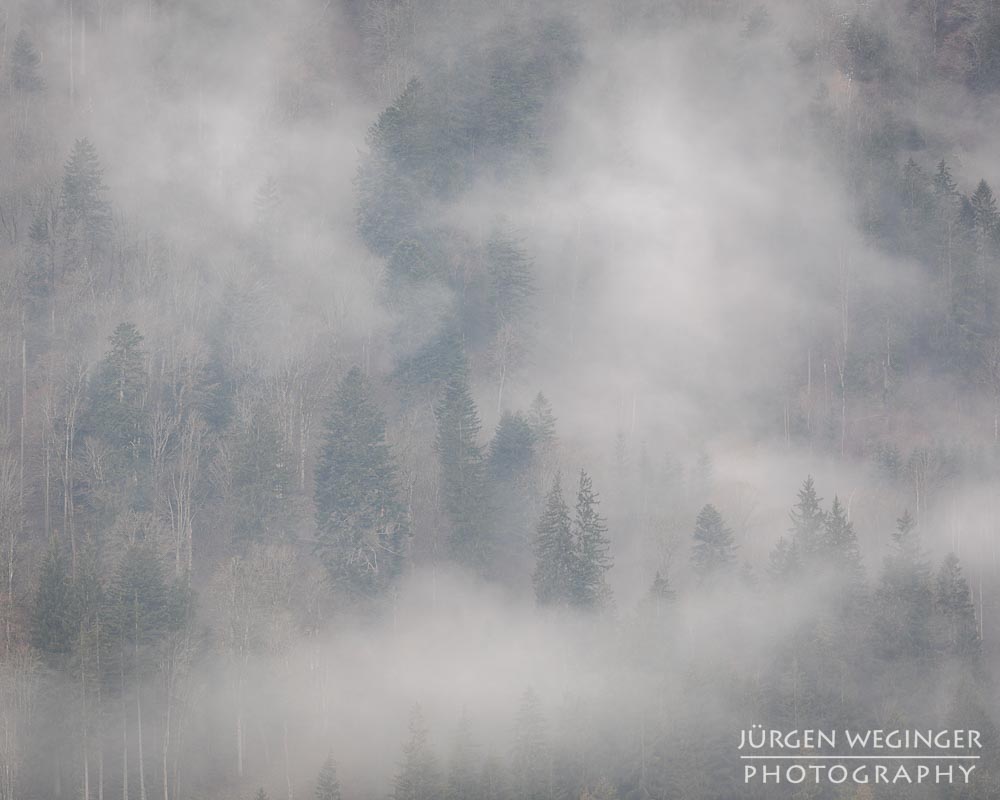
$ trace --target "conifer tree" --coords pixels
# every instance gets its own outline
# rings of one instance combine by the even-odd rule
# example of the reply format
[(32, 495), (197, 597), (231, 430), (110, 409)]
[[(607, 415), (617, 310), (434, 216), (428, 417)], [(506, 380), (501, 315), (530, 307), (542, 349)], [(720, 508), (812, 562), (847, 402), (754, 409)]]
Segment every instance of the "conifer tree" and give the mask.
[(332, 754), (326, 760), (323, 765), (318, 776), (314, 794), (315, 800), (342, 800), (342, 796), (339, 782)]
[(481, 426), (477, 408), (472, 398), (467, 368), (463, 366), (451, 378), (444, 387), (443, 395), (435, 410), (437, 425), (436, 449), (438, 454), (444, 507), (450, 523), (449, 544), (452, 557), (460, 563), (483, 572), (488, 571), (492, 555), (488, 514), (485, 505), (485, 463), (478, 440)]
[(996, 234), (998, 223), (998, 216), (996, 200), (990, 187), (985, 180), (981, 180), (971, 198), (970, 202), (977, 230), (985, 237), (991, 237)]
[(929, 641), (929, 624), (933, 608), (933, 594), (930, 567), (923, 554), (914, 520), (907, 511), (897, 521), (897, 527), (893, 535), (893, 551), (885, 560), (876, 595), (876, 643), (883, 653), (892, 656), (918, 656), (926, 652)]
[(767, 573), (772, 580), (778, 583), (786, 582), (792, 579), (799, 573), (801, 562), (795, 541), (782, 536), (780, 537), (769, 555), (769, 561), (767, 569)]
[(703, 507), (698, 515), (693, 536), (694, 544), (691, 559), (695, 573), (703, 581), (731, 569), (736, 563), (736, 546), (731, 530), (725, 525), (720, 513), (709, 503)]
[(45, 82), (38, 73), (38, 68), (41, 62), (40, 56), (31, 41), (26, 32), (21, 30), (15, 39), (11, 54), (10, 70), (12, 87), (17, 91), (29, 93), (38, 92), (45, 88)]
[(130, 461), (136, 461), (144, 455), (143, 441), (146, 431), (146, 416), (145, 405), (148, 381), (145, 362), (145, 354), (142, 346), (143, 338), (132, 322), (121, 322), (110, 337), (110, 349), (98, 366), (96, 374), (89, 387), (89, 416), (83, 431), (101, 438)]
[(537, 518), (538, 495), (534, 434), (524, 414), (506, 412), (501, 418), (489, 448), (487, 471), (491, 513), (495, 520), (494, 563), (491, 571), (496, 574), (509, 576), (512, 580), (522, 580), (529, 574), (533, 555), (534, 525)]
[(941, 632), (946, 652), (958, 656), (968, 657), (977, 655), (980, 648), (980, 640), (975, 613), (970, 590), (956, 554), (948, 553), (937, 576), (935, 603), (937, 613), (941, 621)]
[(382, 592), (400, 572), (409, 531), (407, 514), (398, 498), (396, 468), (386, 439), (385, 418), (376, 403), (372, 389), (359, 368), (354, 367), (347, 373), (338, 386), (326, 424), (325, 439), (316, 468), (315, 483), (315, 501), (317, 517), (317, 547), (334, 585), (354, 596), (371, 598)]
[(820, 550), (827, 564), (831, 566), (852, 584), (856, 586), (864, 582), (860, 551), (852, 523), (847, 519), (846, 510), (835, 495), (829, 513), (825, 515), (821, 539)]
[(416, 705), (411, 712), (409, 728), (409, 739), (404, 747), (403, 758), (394, 782), (393, 800), (441, 800), (443, 790), (443, 786), (437, 761), (430, 748), (429, 736), (420, 707)]
[(573, 603), (584, 609), (599, 609), (610, 600), (610, 588), (605, 580), (613, 562), (609, 554), (610, 543), (607, 537), (607, 528), (604, 520), (598, 513), (599, 497), (593, 490), (591, 478), (581, 469), (573, 530), (575, 542), (575, 549), (573, 585)]
[(76, 141), (64, 171), (62, 195), (62, 222), (65, 228), (68, 247), (67, 255), (73, 268), (84, 258), (94, 258), (107, 243), (111, 232), (111, 205), (105, 198), (106, 187), (103, 180), (103, 169), (98, 158), (96, 148), (85, 138)]
[(943, 159), (938, 164), (933, 180), (933, 184), (936, 195), (941, 199), (946, 199), (953, 200), (957, 195), (957, 185), (952, 176), (950, 169)]
[(536, 546), (536, 567), (533, 578), (536, 598), (541, 605), (570, 603), (574, 596), (574, 578), (578, 574), (577, 555), (569, 511), (563, 498), (560, 475), (556, 474), (547, 497), (544, 510), (538, 526)]
[(498, 230), (488, 240), (485, 247), (486, 262), (492, 290), (492, 307), (498, 323), (518, 321), (526, 312), (528, 303), (533, 292), (532, 265), (531, 261), (517, 241), (504, 230)]
[(790, 513), (793, 551), (799, 559), (809, 559), (820, 549), (826, 516), (821, 507), (821, 499), (817, 495), (812, 475), (807, 477), (798, 493), (798, 501)]
[(535, 397), (530, 407), (528, 419), (536, 442), (543, 448), (551, 447), (556, 437), (556, 420), (549, 402), (543, 393), (539, 392)]
[(62, 664), (72, 651), (77, 633), (75, 621), (73, 617), (73, 588), (65, 559), (57, 543), (53, 540), (42, 562), (32, 608), (30, 624), (30, 637), (32, 645), (54, 666)]

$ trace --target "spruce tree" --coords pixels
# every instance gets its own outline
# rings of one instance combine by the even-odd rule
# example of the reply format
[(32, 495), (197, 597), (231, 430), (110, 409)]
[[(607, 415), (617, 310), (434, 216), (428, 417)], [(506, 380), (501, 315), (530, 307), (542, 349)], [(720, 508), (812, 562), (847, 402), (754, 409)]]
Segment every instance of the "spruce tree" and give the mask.
[(980, 649), (980, 640), (971, 593), (956, 554), (948, 553), (937, 576), (935, 601), (936, 611), (940, 621), (941, 636), (945, 651), (951, 655), (969, 657), (977, 655)]
[(782, 583), (792, 580), (799, 572), (801, 563), (797, 547), (794, 541), (782, 536), (778, 540), (770, 554), (767, 572), (770, 578), (777, 583)]
[(929, 625), (933, 608), (933, 594), (930, 567), (923, 554), (915, 523), (907, 511), (897, 521), (897, 527), (892, 537), (894, 550), (885, 560), (876, 595), (876, 644), (883, 654), (890, 656), (919, 656), (926, 653), (929, 642)]
[(353, 367), (338, 385), (325, 428), (325, 438), (315, 472), (315, 502), (317, 518), (317, 547), (333, 584), (351, 595), (370, 598), (382, 593), (401, 571), (409, 530), (406, 511), (398, 497), (396, 469), (386, 437), (385, 418), (376, 403), (372, 389), (359, 368)]
[(490, 512), (494, 517), (494, 563), (491, 571), (495, 574), (508, 577), (513, 581), (523, 580), (530, 572), (533, 553), (534, 525), (537, 518), (538, 496), (534, 433), (523, 414), (507, 412), (502, 416), (490, 445), (487, 461), (487, 470)]
[(792, 537), (791, 543), (799, 559), (810, 559), (821, 547), (823, 532), (826, 516), (821, 507), (821, 499), (817, 495), (812, 475), (807, 477), (798, 493), (798, 499), (790, 514), (792, 526), (790, 530)]
[(852, 523), (847, 518), (846, 510), (835, 495), (829, 513), (825, 515), (821, 538), (820, 551), (826, 563), (841, 575), (851, 584), (857, 586), (864, 581), (860, 551)]
[(334, 762), (332, 755), (329, 755), (323, 765), (318, 776), (314, 794), (315, 800), (342, 800), (342, 796), (339, 782)]
[(985, 237), (991, 237), (995, 235), (998, 227), (998, 214), (996, 200), (990, 187), (985, 180), (981, 180), (971, 198), (970, 202), (977, 230)]
[(691, 559), (695, 574), (703, 581), (732, 569), (736, 561), (736, 548), (732, 531), (726, 526), (720, 514), (712, 505), (708, 504), (703, 507), (697, 517), (693, 535), (694, 543)]
[(404, 747), (403, 759), (394, 781), (393, 800), (441, 800), (443, 790), (443, 786), (437, 761), (430, 747), (429, 735), (420, 706), (415, 706), (411, 713), (409, 728), (409, 739)]
[(556, 420), (549, 402), (543, 393), (539, 392), (535, 397), (530, 407), (528, 418), (535, 440), (541, 448), (550, 448), (554, 443), (556, 436)]
[(485, 247), (487, 270), (491, 283), (492, 307), (497, 323), (518, 321), (525, 314), (533, 291), (532, 262), (518, 242), (504, 230), (498, 230), (488, 240)]
[(603, 607), (610, 599), (610, 588), (605, 580), (613, 562), (609, 554), (610, 544), (604, 519), (598, 513), (599, 497), (593, 490), (591, 478), (581, 469), (573, 530), (575, 542), (575, 549), (573, 584), (573, 603), (581, 608), (593, 610)]
[(472, 800), (477, 796), (480, 785), (480, 777), (477, 773), (475, 748), (469, 719), (464, 710), (459, 721), (449, 762), (446, 795), (447, 800)]
[(560, 477), (557, 473), (546, 499), (544, 511), (538, 524), (536, 546), (536, 567), (533, 578), (536, 598), (540, 605), (569, 604), (574, 599), (575, 579), (579, 572), (575, 542), (568, 508), (563, 498)]
[(21, 30), (15, 39), (11, 53), (10, 72), (12, 86), (16, 91), (30, 93), (38, 92), (45, 88), (45, 82), (38, 73), (38, 68), (41, 62), (40, 56), (25, 31)]
[(68, 247), (67, 255), (73, 267), (82, 258), (94, 258), (106, 245), (111, 233), (111, 205), (105, 198), (106, 187), (103, 181), (103, 170), (94, 147), (87, 138), (77, 140), (64, 170), (62, 197), (62, 222), (65, 228)]
[(138, 460), (144, 453), (143, 441), (146, 431), (147, 417), (145, 407), (148, 382), (142, 336), (132, 322), (122, 322), (116, 328), (109, 340), (110, 349), (98, 366), (94, 377), (89, 386), (89, 414), (83, 427), (84, 432), (99, 437), (130, 461)]
[(72, 651), (77, 634), (76, 622), (73, 612), (73, 587), (65, 559), (57, 543), (53, 540), (41, 564), (37, 587), (32, 606), (29, 634), (32, 646), (54, 667), (63, 664)]
[(483, 572), (488, 571), (492, 555), (489, 520), (485, 502), (485, 466), (483, 454), (478, 441), (481, 426), (477, 409), (471, 394), (467, 368), (462, 366), (445, 385), (442, 397), (435, 410), (437, 425), (436, 449), (438, 454), (444, 508), (450, 522), (449, 547), (452, 557), (460, 563)]

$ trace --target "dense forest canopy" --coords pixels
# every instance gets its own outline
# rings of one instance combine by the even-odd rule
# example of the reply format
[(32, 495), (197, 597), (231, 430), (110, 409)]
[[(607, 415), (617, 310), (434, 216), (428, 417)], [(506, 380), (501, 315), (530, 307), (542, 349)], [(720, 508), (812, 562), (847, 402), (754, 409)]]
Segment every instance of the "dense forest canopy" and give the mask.
[[(1000, 184), (1000, 6), (992, 0), (633, 0), (619, 3), (509, 0), (14, 0), (3, 9), (0, 64), (0, 798), (122, 799), (660, 800), (747, 797), (848, 798), (997, 797), (1000, 658), (1000, 212), (993, 187)], [(970, 782), (951, 785), (745, 785), (736, 746), (753, 723), (787, 729), (976, 729), (985, 747)]]

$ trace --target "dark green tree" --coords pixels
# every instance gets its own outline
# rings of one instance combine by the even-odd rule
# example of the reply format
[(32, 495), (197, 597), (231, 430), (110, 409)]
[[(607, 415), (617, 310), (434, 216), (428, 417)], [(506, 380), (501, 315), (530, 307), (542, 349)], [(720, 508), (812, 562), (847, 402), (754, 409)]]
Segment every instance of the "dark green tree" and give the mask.
[(552, 446), (556, 437), (556, 420), (549, 402), (543, 393), (539, 392), (534, 399), (530, 407), (528, 419), (535, 439), (541, 447), (547, 448)]
[(438, 764), (429, 744), (429, 736), (420, 706), (415, 706), (411, 713), (409, 728), (409, 739), (404, 748), (402, 762), (394, 780), (393, 800), (441, 800), (444, 788)]
[(38, 71), (41, 60), (40, 56), (31, 41), (26, 32), (21, 30), (15, 39), (11, 53), (10, 72), (12, 88), (17, 91), (29, 93), (39, 92), (45, 88), (45, 83)]
[(72, 652), (77, 636), (77, 627), (74, 613), (74, 591), (65, 558), (57, 543), (53, 541), (42, 561), (32, 607), (29, 632), (32, 645), (52, 666), (62, 665)]
[(134, 463), (145, 457), (144, 441), (147, 423), (146, 400), (148, 385), (145, 355), (142, 345), (144, 339), (132, 322), (121, 322), (109, 339), (110, 349), (101, 361), (89, 386), (89, 415), (83, 427), (84, 432), (98, 437), (114, 448), (127, 463)]
[(610, 600), (610, 589), (606, 580), (607, 572), (611, 569), (613, 561), (609, 553), (610, 547), (605, 521), (598, 513), (599, 497), (593, 490), (592, 479), (581, 469), (573, 527), (575, 556), (573, 560), (573, 603), (581, 608), (593, 610), (605, 606)]
[(840, 502), (839, 498), (835, 496), (829, 513), (825, 515), (821, 538), (820, 551), (825, 563), (832, 568), (852, 585), (856, 587), (863, 583), (864, 578), (860, 551), (853, 525), (847, 518), (846, 510)]
[(494, 559), (493, 572), (515, 581), (522, 580), (529, 574), (533, 553), (534, 525), (537, 518), (538, 492), (534, 434), (524, 414), (505, 412), (501, 418), (489, 448), (487, 460), (487, 481), (494, 526)]
[(821, 506), (821, 499), (817, 495), (812, 475), (807, 477), (798, 493), (798, 500), (790, 513), (791, 523), (791, 543), (794, 547), (794, 551), (800, 559), (808, 559), (820, 551), (826, 515)]
[(111, 207), (105, 196), (107, 188), (103, 180), (104, 172), (92, 143), (85, 138), (76, 141), (64, 171), (62, 194), (62, 214), (61, 219), (67, 244), (67, 256), (70, 267), (76, 267), (78, 261), (99, 255), (107, 244), (111, 233)]
[(886, 557), (875, 596), (876, 606), (875, 636), (877, 648), (885, 655), (891, 657), (902, 656), (913, 657), (925, 655), (929, 644), (930, 624), (933, 608), (933, 593), (930, 566), (923, 553), (915, 523), (907, 511), (897, 521), (897, 528), (892, 537), (893, 545), (891, 554)]
[(951, 552), (945, 559), (937, 575), (935, 602), (943, 646), (947, 653), (962, 657), (971, 657), (977, 655), (980, 649), (980, 640), (976, 618), (970, 590), (956, 555)]
[(737, 546), (734, 541), (733, 532), (725, 525), (720, 513), (709, 503), (703, 507), (697, 517), (693, 535), (694, 543), (691, 559), (695, 573), (702, 581), (732, 570), (736, 562), (736, 552)]
[(333, 757), (331, 754), (325, 761), (319, 773), (314, 794), (315, 800), (342, 800), (342, 795)]
[(437, 425), (436, 448), (439, 460), (441, 485), (444, 509), (450, 522), (449, 549), (452, 556), (457, 562), (481, 572), (487, 572), (490, 568), (493, 551), (488, 511), (485, 507), (486, 492), (485, 481), (485, 461), (478, 440), (481, 426), (477, 408), (472, 398), (467, 369), (462, 367), (445, 385), (442, 397), (435, 410)]
[(386, 436), (384, 416), (376, 403), (372, 389), (359, 368), (354, 367), (342, 379), (335, 394), (325, 429), (325, 438), (315, 472), (315, 502), (317, 518), (317, 547), (333, 584), (353, 596), (371, 598), (383, 591), (401, 571), (409, 529), (406, 511), (398, 497), (396, 470)]
[(545, 507), (538, 525), (536, 545), (536, 567), (533, 578), (536, 600), (542, 605), (571, 603), (574, 597), (574, 579), (578, 572), (576, 547), (568, 508), (563, 498), (560, 477), (557, 473), (545, 502)]

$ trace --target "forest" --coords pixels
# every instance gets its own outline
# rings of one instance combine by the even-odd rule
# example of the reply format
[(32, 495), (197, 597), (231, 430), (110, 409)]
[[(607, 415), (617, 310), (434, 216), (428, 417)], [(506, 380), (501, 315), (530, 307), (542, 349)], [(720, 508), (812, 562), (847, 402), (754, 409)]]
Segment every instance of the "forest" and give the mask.
[[(0, 800), (847, 800), (1000, 797), (1000, 209), (1000, 3), (974, 0), (9, 0), (0, 22)], [(738, 745), (754, 725), (777, 731), (977, 731), (975, 768), (946, 782), (747, 782)]]

